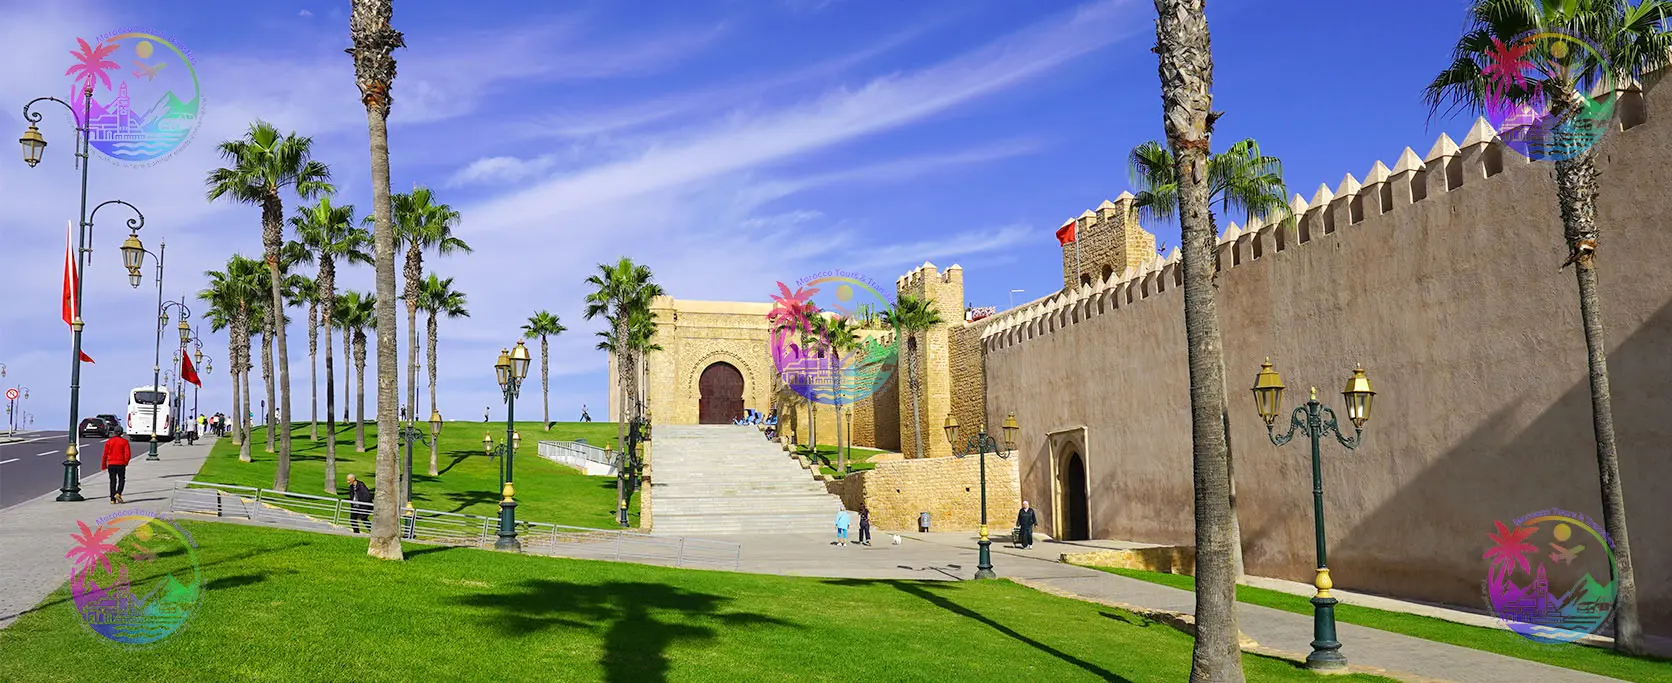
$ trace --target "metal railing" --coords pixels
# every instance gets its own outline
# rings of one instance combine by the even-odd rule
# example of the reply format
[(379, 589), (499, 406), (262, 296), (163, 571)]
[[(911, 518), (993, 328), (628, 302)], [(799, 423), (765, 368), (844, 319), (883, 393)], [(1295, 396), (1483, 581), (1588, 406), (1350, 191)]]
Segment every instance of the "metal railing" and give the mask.
[[(332, 533), (352, 532), (357, 524), (369, 530), (370, 503), (359, 503), (330, 497), (208, 482), (176, 482), (170, 502), (170, 512), (239, 519), (291, 529)], [(515, 528), (524, 551), (564, 557), (737, 570), (742, 547), (735, 543), (705, 539), (657, 536), (635, 531), (597, 529), (518, 520)], [(416, 509), (400, 515), (401, 539), (414, 542), (490, 549), (498, 539), (499, 519), (462, 513)]]
[(569, 441), (540, 441), (538, 445), (538, 454), (544, 457), (548, 457), (560, 455), (569, 455), (583, 460), (613, 467), (619, 465), (621, 454), (589, 444)]

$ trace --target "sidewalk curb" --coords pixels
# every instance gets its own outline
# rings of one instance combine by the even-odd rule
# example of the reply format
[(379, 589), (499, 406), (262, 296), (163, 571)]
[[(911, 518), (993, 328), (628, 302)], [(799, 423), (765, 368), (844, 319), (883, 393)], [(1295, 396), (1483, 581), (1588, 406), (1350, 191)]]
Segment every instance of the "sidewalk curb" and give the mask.
[[(1194, 638), (1196, 632), (1194, 615), (1185, 613), (1136, 606), (1130, 604), (1084, 596), (1037, 581), (1009, 576), (1010, 581), (1022, 586), (1048, 594), (1116, 608), (1165, 624)], [(1305, 663), (1306, 655), (1263, 646), (1239, 630), (1238, 635), (1240, 648), (1243, 652), (1284, 659), (1298, 663)], [(1412, 683), (1456, 683), (1447, 679), (1438, 679), (1407, 673), (1359, 665), (1349, 664), (1348, 670), (1340, 673), (1360, 673), (1382, 676)]]

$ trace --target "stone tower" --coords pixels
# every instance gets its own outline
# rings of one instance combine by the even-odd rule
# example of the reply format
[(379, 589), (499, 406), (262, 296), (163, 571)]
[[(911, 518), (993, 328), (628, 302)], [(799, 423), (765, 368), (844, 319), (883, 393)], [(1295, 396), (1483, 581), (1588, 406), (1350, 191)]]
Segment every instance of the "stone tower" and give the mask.
[[(1087, 210), (1075, 219), (1077, 242), (1062, 245), (1064, 289), (1072, 289), (1081, 284), (1099, 283), (1120, 275), (1124, 270), (1140, 266), (1156, 256), (1156, 237), (1139, 226), (1133, 195), (1123, 191), (1115, 200), (1103, 202), (1095, 211)], [(1078, 248), (1078, 267), (1075, 261)]]
[[(902, 339), (899, 348), (898, 380), (900, 449), (906, 458), (950, 456), (952, 452), (941, 426), (952, 407), (953, 391), (981, 392), (982, 386), (952, 387), (950, 367), (951, 347), (949, 339), (951, 326), (963, 326), (964, 298), (963, 268), (955, 263), (942, 273), (931, 263), (926, 263), (897, 279), (897, 293), (927, 299), (940, 314), (943, 323), (917, 336), (916, 345), (916, 371), (918, 392), (922, 395), (918, 407), (921, 424), (913, 425), (912, 394), (908, 377), (906, 341)], [(914, 429), (922, 433), (925, 453), (917, 453)]]

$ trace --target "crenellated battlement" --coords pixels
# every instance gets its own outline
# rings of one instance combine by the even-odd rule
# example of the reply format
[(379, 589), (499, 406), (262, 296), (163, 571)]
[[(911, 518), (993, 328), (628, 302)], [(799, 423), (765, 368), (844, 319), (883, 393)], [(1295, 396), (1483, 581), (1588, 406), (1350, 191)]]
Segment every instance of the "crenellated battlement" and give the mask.
[[(1533, 164), (1524, 156), (1508, 148), (1485, 118), (1477, 119), (1460, 145), (1443, 132), (1420, 158), (1411, 147), (1404, 148), (1391, 168), (1377, 159), (1361, 181), (1348, 172), (1332, 192), (1328, 184), (1320, 184), (1309, 202), (1297, 193), (1289, 204), (1294, 220), (1271, 225), (1255, 219), (1242, 227), (1230, 221), (1218, 239), (1215, 268), (1220, 272), (1259, 261), (1277, 253), (1308, 246), (1322, 236), (1347, 231), (1371, 219), (1391, 215), (1419, 202), (1440, 201), (1460, 189), (1494, 182), (1507, 173), (1522, 171)], [(1154, 254), (1106, 278), (1082, 278), (1079, 284), (983, 320), (982, 343), (988, 350), (1008, 347), (1156, 297), (1183, 284), (1177, 247), (1165, 259)], [(1642, 86), (1634, 81), (1609, 94), (1616, 106), (1615, 131), (1631, 130), (1649, 120)], [(1120, 200), (1105, 203), (1111, 214), (1130, 207), (1131, 195), (1123, 193)], [(1078, 219), (1081, 229), (1097, 221), (1097, 214), (1087, 211)]]

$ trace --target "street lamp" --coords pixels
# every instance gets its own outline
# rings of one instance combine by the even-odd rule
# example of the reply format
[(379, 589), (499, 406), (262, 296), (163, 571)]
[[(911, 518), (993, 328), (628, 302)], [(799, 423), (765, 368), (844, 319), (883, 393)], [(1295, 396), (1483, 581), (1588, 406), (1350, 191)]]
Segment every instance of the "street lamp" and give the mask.
[[(160, 347), (164, 329), (169, 323), (171, 309), (178, 309), (182, 353), (191, 336), (191, 330), (187, 321), (192, 314), (183, 297), (180, 301), (162, 301), (162, 292), (164, 257), (162, 253), (154, 254), (141, 248), (137, 252), (140, 257), (135, 261), (141, 263), (144, 255), (151, 254), (157, 266), (158, 294), (158, 316), (154, 348), (153, 389), (159, 392), (163, 391), (165, 383), (160, 380)], [(146, 461), (160, 461), (157, 450), (158, 430), (158, 406), (152, 403), (151, 416), (151, 435)], [(130, 265), (130, 280), (133, 281), (138, 270), (138, 265)], [(165, 251), (166, 245), (160, 245), (159, 252)], [(124, 246), (124, 261), (129, 253)], [(172, 403), (170, 409), (172, 415)]]
[[(519, 340), (510, 352), (503, 349), (495, 364), (496, 376), (507, 406), (506, 437), (500, 448), (505, 457), (502, 467), (502, 493), (499, 538), (495, 545), (495, 549), (520, 551), (520, 544), (516, 537), (514, 511), (517, 504), (514, 499), (513, 472), (514, 453), (520, 444), (520, 435), (515, 431), (514, 404), (522, 382), (526, 377), (531, 357), (523, 341)], [(494, 451), (491, 437), (484, 435), (484, 448), (492, 455)]]
[(88, 210), (87, 195), (90, 154), (90, 140), (89, 129), (93, 86), (89, 84), (82, 89), (83, 101), (80, 116), (76, 116), (77, 109), (68, 102), (52, 97), (41, 97), (30, 101), (23, 108), (25, 121), (30, 125), (20, 139), (24, 162), (33, 169), (42, 159), (47, 142), (36, 125), (43, 119), (43, 113), (32, 111), (33, 105), (48, 101), (65, 106), (77, 123), (75, 152), (81, 170), (80, 187), (80, 216), (74, 297), (76, 315), (72, 320), (72, 365), (69, 397), (69, 432), (66, 437), (63, 483), (57, 500), (63, 502), (79, 502), (85, 500), (80, 494), (78, 449), (76, 444), (79, 419), (79, 386), (81, 359), (81, 342), (84, 325), (79, 315), (87, 255), (92, 251), (91, 242), (96, 215), (101, 208), (113, 204), (125, 205), (136, 215), (126, 221), (136, 243), (138, 230), (144, 226), (144, 216), (133, 205), (121, 200), (108, 200)]
[(985, 430), (985, 423), (960, 449), (958, 442), (960, 425), (955, 417), (949, 413), (944, 421), (943, 428), (956, 456), (962, 458), (972, 454), (978, 455), (980, 464), (981, 513), (978, 569), (975, 579), (990, 579), (995, 577), (991, 564), (987, 514), (987, 494), (985, 457), (989, 450), (1002, 459), (1008, 459), (1009, 453), (1014, 450), (1018, 427), (1013, 413), (1008, 414), (1003, 424), (1004, 451), (999, 449), (999, 445)]
[(1347, 405), (1348, 415), (1355, 428), (1355, 436), (1347, 437), (1342, 433), (1333, 410), (1317, 401), (1317, 387), (1312, 387), (1309, 400), (1293, 412), (1288, 432), (1279, 436), (1273, 431), (1274, 423), (1280, 413), (1284, 384), (1268, 358), (1262, 365), (1253, 388), (1257, 411), (1266, 424), (1271, 442), (1278, 447), (1288, 443), (1298, 430), (1311, 441), (1315, 534), (1317, 563), (1314, 585), (1318, 591), (1311, 601), (1314, 606), (1314, 639), (1311, 644), (1313, 649), (1306, 659), (1307, 668), (1315, 670), (1340, 671), (1347, 669), (1347, 661), (1339, 651), (1341, 644), (1336, 637), (1334, 608), (1338, 601), (1329, 594), (1333, 585), (1327, 565), (1320, 449), (1320, 442), (1325, 433), (1333, 433), (1341, 445), (1352, 451), (1362, 444), (1362, 425), (1369, 420), (1371, 400), (1375, 393), (1361, 366), (1356, 366), (1342, 393)]

